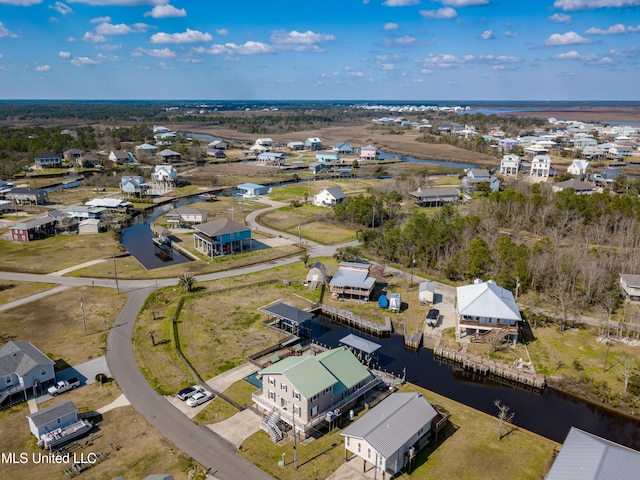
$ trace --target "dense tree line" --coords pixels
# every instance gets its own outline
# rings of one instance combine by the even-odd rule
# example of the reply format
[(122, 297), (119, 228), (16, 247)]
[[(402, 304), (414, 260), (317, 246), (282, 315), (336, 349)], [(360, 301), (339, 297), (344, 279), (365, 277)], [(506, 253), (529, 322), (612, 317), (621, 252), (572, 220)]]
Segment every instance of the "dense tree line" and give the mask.
[(122, 102), (100, 101), (85, 102), (81, 101), (44, 101), (40, 102), (26, 101), (0, 101), (0, 119), (12, 121), (47, 120), (75, 120), (83, 122), (94, 121), (104, 122), (127, 121), (138, 121), (142, 119), (150, 119), (154, 122), (167, 121), (166, 110), (168, 104), (156, 102)]
[(326, 127), (336, 119), (329, 115), (307, 114), (247, 114), (245, 115), (231, 115), (227, 116), (219, 115), (178, 115), (172, 118), (172, 121), (178, 123), (205, 123), (209, 125), (221, 126), (244, 133), (265, 134), (285, 133)]

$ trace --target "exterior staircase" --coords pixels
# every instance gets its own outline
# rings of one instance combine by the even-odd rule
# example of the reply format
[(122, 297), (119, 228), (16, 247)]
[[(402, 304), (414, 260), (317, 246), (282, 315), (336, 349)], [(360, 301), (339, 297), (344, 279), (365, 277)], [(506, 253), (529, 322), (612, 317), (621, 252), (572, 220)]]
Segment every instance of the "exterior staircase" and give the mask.
[(5, 392), (0, 395), (0, 405), (8, 398), (10, 394), (9, 390), (6, 390)]
[(280, 412), (274, 407), (260, 424), (261, 430), (266, 431), (274, 442), (280, 441), (283, 437), (282, 432), (278, 426), (277, 423), (280, 418)]
[(508, 328), (502, 328), (500, 329), (493, 329), (482, 332), (478, 332), (472, 335), (470, 339), (471, 343), (475, 343), (490, 344), (501, 343), (504, 338), (508, 335), (513, 334), (512, 329)]

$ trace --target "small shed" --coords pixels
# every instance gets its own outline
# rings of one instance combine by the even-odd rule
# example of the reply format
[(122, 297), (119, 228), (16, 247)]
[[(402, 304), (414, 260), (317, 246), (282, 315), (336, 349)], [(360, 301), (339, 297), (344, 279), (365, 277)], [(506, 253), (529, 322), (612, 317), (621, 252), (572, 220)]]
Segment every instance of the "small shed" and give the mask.
[(418, 293), (420, 305), (424, 306), (427, 305), (433, 305), (434, 301), (435, 290), (433, 282), (427, 281), (423, 282), (420, 282), (419, 287), (419, 291)]
[(321, 285), (326, 283), (326, 270), (323, 264), (319, 262), (316, 262), (311, 265), (307, 274), (306, 281), (310, 283), (315, 289), (314, 283), (317, 287), (317, 285)]
[(87, 219), (82, 221), (78, 225), (78, 233), (82, 235), (83, 234), (99, 234), (101, 229), (101, 219)]
[(400, 294), (395, 294), (391, 293), (393, 294), (389, 294), (389, 310), (396, 313), (399, 313), (401, 309), (401, 298)]
[(39, 440), (42, 435), (59, 428), (64, 427), (78, 420), (77, 413), (77, 408), (71, 400), (67, 400), (53, 405), (27, 416), (31, 433)]
[(262, 185), (251, 183), (246, 183), (238, 185), (238, 189), (242, 190), (242, 194), (255, 196), (267, 194), (268, 192), (268, 187)]

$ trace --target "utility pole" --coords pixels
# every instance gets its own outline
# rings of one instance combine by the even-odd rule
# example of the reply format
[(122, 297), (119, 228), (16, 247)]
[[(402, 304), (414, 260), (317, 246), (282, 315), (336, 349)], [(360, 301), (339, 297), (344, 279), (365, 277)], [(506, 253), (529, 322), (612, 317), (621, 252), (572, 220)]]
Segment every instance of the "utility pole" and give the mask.
[(293, 434), (294, 445), (293, 448), (293, 453), (294, 469), (298, 470), (297, 469), (297, 437), (295, 425), (295, 408), (292, 412)]
[(80, 297), (80, 302), (82, 318), (84, 335), (85, 337), (87, 334), (85, 317), (83, 300), (83, 296)]
[(298, 226), (299, 242), (300, 247), (302, 243), (301, 240), (301, 225), (299, 222)]
[(116, 284), (117, 294), (119, 294), (119, 287), (117, 273), (116, 264), (115, 253), (113, 253), (113, 258), (114, 272), (115, 282)]
[(156, 305), (158, 302), (158, 295), (157, 290), (158, 292), (157, 277), (155, 280), (155, 297)]
[(515, 299), (517, 303), (519, 290), (520, 282), (520, 277), (516, 277), (516, 292)]
[(609, 350), (611, 343), (607, 337), (607, 348), (604, 362), (603, 369), (603, 373), (606, 372), (606, 367), (608, 358)]
[(410, 288), (413, 284), (413, 282), (414, 270), (416, 262), (415, 258), (415, 254), (416, 253), (412, 254), (412, 264), (411, 277)]

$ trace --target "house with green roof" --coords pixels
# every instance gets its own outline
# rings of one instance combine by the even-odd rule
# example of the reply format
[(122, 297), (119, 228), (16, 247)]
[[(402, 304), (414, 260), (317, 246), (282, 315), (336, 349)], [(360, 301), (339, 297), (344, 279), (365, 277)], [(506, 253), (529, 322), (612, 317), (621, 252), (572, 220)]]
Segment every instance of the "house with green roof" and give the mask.
[(260, 371), (263, 388), (253, 394), (253, 399), (259, 408), (267, 412), (267, 419), (260, 424), (262, 429), (272, 434), (272, 438), (277, 438), (277, 432), (272, 431), (279, 419), (295, 428), (302, 437), (306, 437), (314, 426), (328, 419), (328, 412), (334, 413), (336, 409), (346, 409), (382, 381), (364, 367), (348, 348), (341, 347), (315, 355), (292, 356), (284, 359)]

